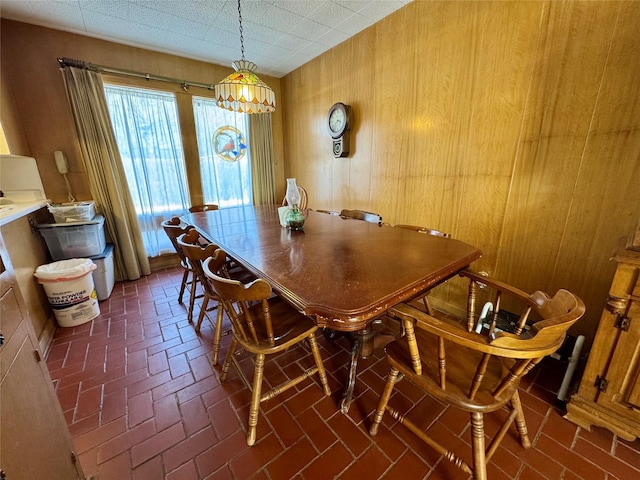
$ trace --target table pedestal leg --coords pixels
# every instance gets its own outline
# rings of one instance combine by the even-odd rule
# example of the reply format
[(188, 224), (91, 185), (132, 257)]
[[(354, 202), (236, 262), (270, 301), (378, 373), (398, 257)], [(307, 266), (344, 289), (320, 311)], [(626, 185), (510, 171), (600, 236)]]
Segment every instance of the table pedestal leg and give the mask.
[(352, 401), (356, 378), (358, 358), (366, 358), (373, 353), (374, 344), (373, 340), (374, 336), (374, 332), (370, 327), (359, 331), (350, 333), (349, 336), (351, 343), (350, 361), (348, 377), (348, 382), (342, 397), (340, 404), (340, 409), (343, 414), (347, 414)]
[[(347, 385), (340, 401), (340, 409), (343, 414), (347, 414), (353, 399), (354, 389), (356, 380), (357, 366), (359, 358), (366, 358), (373, 354), (374, 349), (382, 348), (395, 338), (393, 335), (381, 333), (370, 327), (366, 327), (365, 329), (354, 332), (348, 334), (351, 344), (349, 369)], [(327, 331), (327, 338), (334, 339), (336, 337), (330, 337)]]

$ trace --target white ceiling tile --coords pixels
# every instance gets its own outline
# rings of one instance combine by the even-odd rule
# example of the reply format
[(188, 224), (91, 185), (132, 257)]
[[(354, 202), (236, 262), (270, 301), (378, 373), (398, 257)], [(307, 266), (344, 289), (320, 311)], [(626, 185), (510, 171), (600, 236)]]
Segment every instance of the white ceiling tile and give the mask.
[(316, 39), (316, 43), (327, 46), (329, 48), (337, 45), (347, 40), (350, 36), (345, 33), (335, 29), (332, 29), (325, 34), (321, 36)]
[(312, 42), (303, 38), (293, 35), (285, 34), (279, 39), (274, 43), (274, 45), (289, 49), (295, 51), (308, 45)]
[(135, 2), (148, 8), (166, 13), (176, 17), (179, 17), (198, 22), (207, 21), (214, 21), (224, 6), (226, 2), (225, 0), (209, 0), (202, 2), (196, 2), (180, 0), (138, 0)]
[[(243, 20), (243, 37), (246, 39), (257, 39), (269, 43), (276, 43), (285, 33), (279, 30), (275, 30), (264, 25), (253, 22), (247, 22)], [(238, 29), (238, 40), (240, 35)]]
[(406, 3), (398, 0), (383, 0), (379, 1), (371, 1), (357, 12), (375, 22), (385, 17), (404, 6)]
[(296, 25), (303, 21), (304, 17), (280, 8), (275, 5), (268, 9), (262, 17), (258, 18), (252, 18), (252, 21), (265, 25), (280, 31), (287, 32), (291, 27)]
[(296, 14), (302, 17), (306, 17), (321, 5), (325, 3), (326, 0), (288, 0), (284, 1), (278, 1), (277, 6), (282, 9)]
[[(45, 26), (51, 22), (59, 22), (63, 29), (66, 26), (71, 24), (76, 25), (82, 24), (83, 19), (81, 10), (78, 7), (77, 1), (62, 1), (50, 0), (46, 2), (25, 2), (30, 4), (31, 18), (33, 18), (34, 23)], [(0, 2), (2, 5), (2, 16), (5, 16), (5, 4), (4, 0)], [(14, 9), (18, 9), (19, 5), (14, 5)], [(14, 2), (19, 4), (24, 2)]]
[[(0, 17), (85, 35), (157, 51), (161, 51), (227, 66), (241, 57), (238, 9), (236, 0), (0, 0)], [(407, 0), (242, 0), (243, 34), (247, 59), (258, 63), (258, 72), (278, 76), (284, 75), (411, 1)]]
[(307, 46), (301, 49), (296, 53), (301, 56), (308, 59), (307, 61), (312, 59), (325, 52), (329, 50), (326, 46), (320, 45), (316, 43), (312, 43)]
[(132, 5), (130, 0), (78, 0), (81, 11), (86, 11), (99, 13), (119, 18), (128, 19), (132, 13)]
[(237, 32), (229, 32), (222, 29), (213, 27), (215, 28), (210, 28), (203, 38), (203, 42), (206, 44), (214, 44), (221, 48), (228, 50), (232, 49), (237, 51), (238, 56), (241, 48), (239, 33)]
[(322, 5), (311, 13), (308, 18), (331, 28), (340, 23), (341, 23), (355, 13), (354, 12), (334, 2), (324, 2)]
[(327, 33), (331, 29), (324, 25), (323, 25), (311, 20), (305, 19), (297, 25), (290, 29), (288, 33), (305, 38), (311, 37), (312, 38), (316, 38)]
[[(363, 8), (371, 2), (367, 0), (332, 0), (336, 3), (354, 12), (358, 12), (359, 10)], [(377, 0), (380, 1), (382, 0)]]
[(289, 49), (282, 48), (274, 45), (271, 45), (261, 53), (266, 56), (273, 58), (275, 60), (285, 58), (295, 52), (293, 50)]
[(335, 26), (335, 30), (339, 31), (345, 34), (350, 37), (371, 26), (373, 22), (369, 19), (359, 14), (355, 14), (350, 17), (344, 21), (339, 23)]

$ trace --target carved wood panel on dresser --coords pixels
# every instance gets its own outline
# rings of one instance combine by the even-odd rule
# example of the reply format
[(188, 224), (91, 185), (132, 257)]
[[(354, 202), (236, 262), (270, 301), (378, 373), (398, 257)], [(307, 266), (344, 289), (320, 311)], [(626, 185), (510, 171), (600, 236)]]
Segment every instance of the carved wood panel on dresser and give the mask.
[(573, 395), (568, 403), (565, 418), (587, 429), (593, 425), (605, 427), (626, 440), (631, 441), (640, 436), (640, 248), (623, 239), (614, 259), (617, 265), (607, 301), (603, 311), (590, 354), (577, 394)]

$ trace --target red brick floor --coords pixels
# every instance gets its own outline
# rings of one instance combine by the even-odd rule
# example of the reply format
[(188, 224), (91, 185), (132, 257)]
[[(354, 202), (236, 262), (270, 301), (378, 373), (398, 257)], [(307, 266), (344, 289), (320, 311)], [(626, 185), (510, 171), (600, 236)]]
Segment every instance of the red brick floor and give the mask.
[[(325, 398), (315, 379), (263, 404), (258, 425), (258, 441), (252, 448), (246, 445), (245, 432), (250, 394), (234, 371), (223, 385), (219, 380), (220, 366), (211, 367), (212, 328), (206, 323), (199, 336), (187, 321), (185, 307), (177, 303), (177, 287), (182, 273), (170, 268), (133, 282), (118, 283), (109, 299), (101, 303), (101, 316), (81, 327), (58, 329), (47, 357), (49, 369), (85, 473), (99, 480), (258, 479), (282, 480), (371, 479), (462, 479), (466, 476), (386, 415), (377, 437), (370, 437), (367, 428), (388, 368), (380, 352), (358, 364), (357, 397), (347, 416), (339, 412), (338, 401), (346, 376), (348, 345), (344, 338), (333, 343), (318, 335), (333, 394)], [(584, 430), (562, 418), (563, 411), (555, 406), (555, 393), (562, 377), (563, 365), (550, 359), (534, 369), (520, 389), (533, 446), (528, 450), (519, 447), (512, 428), (489, 465), (490, 479), (623, 480), (640, 478), (640, 441), (627, 442), (603, 429)], [(460, 448), (470, 460), (468, 416), (424, 397), (406, 381), (399, 383), (392, 402), (416, 404), (412, 416), (419, 416), (441, 440)], [(303, 346), (266, 360), (265, 379), (276, 383), (310, 362), (310, 352)], [(486, 417), (486, 431), (491, 434), (503, 412)], [(241, 359), (248, 372), (252, 372), (250, 357)], [(226, 353), (230, 335), (224, 336), (222, 354)]]

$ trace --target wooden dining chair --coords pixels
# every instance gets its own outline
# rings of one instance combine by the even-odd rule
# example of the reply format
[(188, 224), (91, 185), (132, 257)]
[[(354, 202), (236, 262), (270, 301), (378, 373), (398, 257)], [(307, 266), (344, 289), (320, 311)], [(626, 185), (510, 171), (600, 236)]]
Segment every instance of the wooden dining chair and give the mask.
[(382, 217), (378, 214), (361, 210), (354, 210), (342, 209), (339, 215), (344, 218), (349, 218), (353, 219), (362, 220), (371, 223), (375, 223), (382, 226)]
[[(177, 241), (191, 265), (195, 275), (203, 290), (201, 306), (195, 328), (195, 332), (200, 332), (201, 326), (205, 316), (211, 320), (207, 313), (217, 309), (216, 320), (212, 324), (214, 331), (212, 365), (217, 364), (222, 332), (222, 318), (223, 310), (220, 305), (219, 299), (203, 269), (203, 262), (210, 257), (218, 249), (217, 245), (210, 243), (204, 246), (200, 244), (200, 236), (195, 228), (178, 237)], [(255, 278), (244, 270), (228, 262), (225, 266), (225, 276), (243, 281), (250, 281)], [(196, 295), (192, 295), (190, 299), (191, 317), (192, 318)]]
[[(179, 217), (175, 216), (170, 219), (166, 220), (161, 223), (163, 229), (169, 238), (180, 260), (180, 266), (183, 270), (183, 274), (179, 291), (178, 302), (182, 304), (185, 290), (188, 289), (191, 297), (191, 292), (195, 292), (197, 284), (197, 278), (188, 259), (186, 258), (182, 249), (178, 243), (177, 237), (195, 228), (191, 225), (187, 225), (182, 223)], [(191, 304), (189, 310), (191, 312)]]
[[(388, 312), (402, 321), (406, 331), (405, 337), (388, 344), (385, 349), (390, 370), (369, 430), (372, 436), (376, 435), (385, 411), (398, 421), (448, 460), (477, 480), (487, 479), (486, 466), (514, 420), (523, 447), (527, 448), (531, 445), (518, 392), (519, 380), (547, 355), (552, 354), (562, 345), (568, 328), (584, 315), (585, 307), (582, 301), (568, 290), (559, 290), (552, 298), (538, 290), (530, 295), (506, 284), (466, 270), (459, 275), (469, 280), (466, 326), (434, 317), (408, 304), (399, 304)], [(409, 412), (401, 413), (391, 406), (390, 396), (400, 376), (443, 404), (470, 413), (471, 464), (420, 427), (421, 419)], [(482, 285), (482, 297), (492, 292), (492, 312), (485, 335), (475, 333), (474, 328), (478, 318), (478, 287)], [(509, 412), (504, 422), (485, 449), (484, 415), (506, 407)], [(510, 332), (496, 328), (507, 308), (521, 314)]]
[(337, 216), (339, 216), (340, 212), (332, 210), (319, 209), (314, 211), (321, 213)]
[[(317, 373), (326, 396), (331, 394), (315, 334), (318, 328), (310, 318), (302, 314), (279, 297), (273, 296), (271, 287), (264, 279), (257, 279), (247, 284), (227, 278), (223, 271), (227, 258), (225, 251), (218, 249), (213, 256), (205, 261), (203, 267), (232, 324), (233, 338), (225, 359), (220, 378), (221, 383), (226, 380), (230, 364), (234, 363), (240, 376), (252, 391), (247, 434), (247, 445), (254, 445), (256, 438), (256, 432), (260, 403), (273, 398)], [(316, 365), (309, 368), (299, 376), (288, 380), (264, 393), (261, 392), (266, 355), (280, 353), (304, 341), (308, 342)], [(247, 352), (255, 356), (255, 364), (253, 382), (249, 383), (235, 357), (234, 352), (239, 345)]]
[(189, 212), (192, 213), (199, 212), (203, 212), (213, 210), (218, 210), (219, 208), (220, 207), (216, 204), (206, 203), (208, 204), (202, 204), (194, 205), (189, 208)]
[[(394, 227), (405, 229), (419, 233), (442, 237), (446, 238), (450, 238), (450, 234), (434, 229), (429, 228), (420, 226), (405, 224), (398, 224)], [(427, 290), (424, 294), (421, 299), (423, 303), (425, 310), (429, 315), (433, 315), (434, 312), (428, 298), (431, 290)]]
[(450, 234), (434, 229), (429, 228), (420, 226), (404, 224), (398, 224), (394, 227), (415, 231), (421, 233), (437, 236), (448, 238), (450, 238)]
[[(297, 186), (298, 191), (300, 196), (300, 203), (298, 206), (299, 210), (306, 210), (308, 207), (308, 194), (305, 188), (300, 186)], [(282, 206), (286, 206), (288, 205), (287, 201), (286, 196), (286, 194), (281, 203)]]

